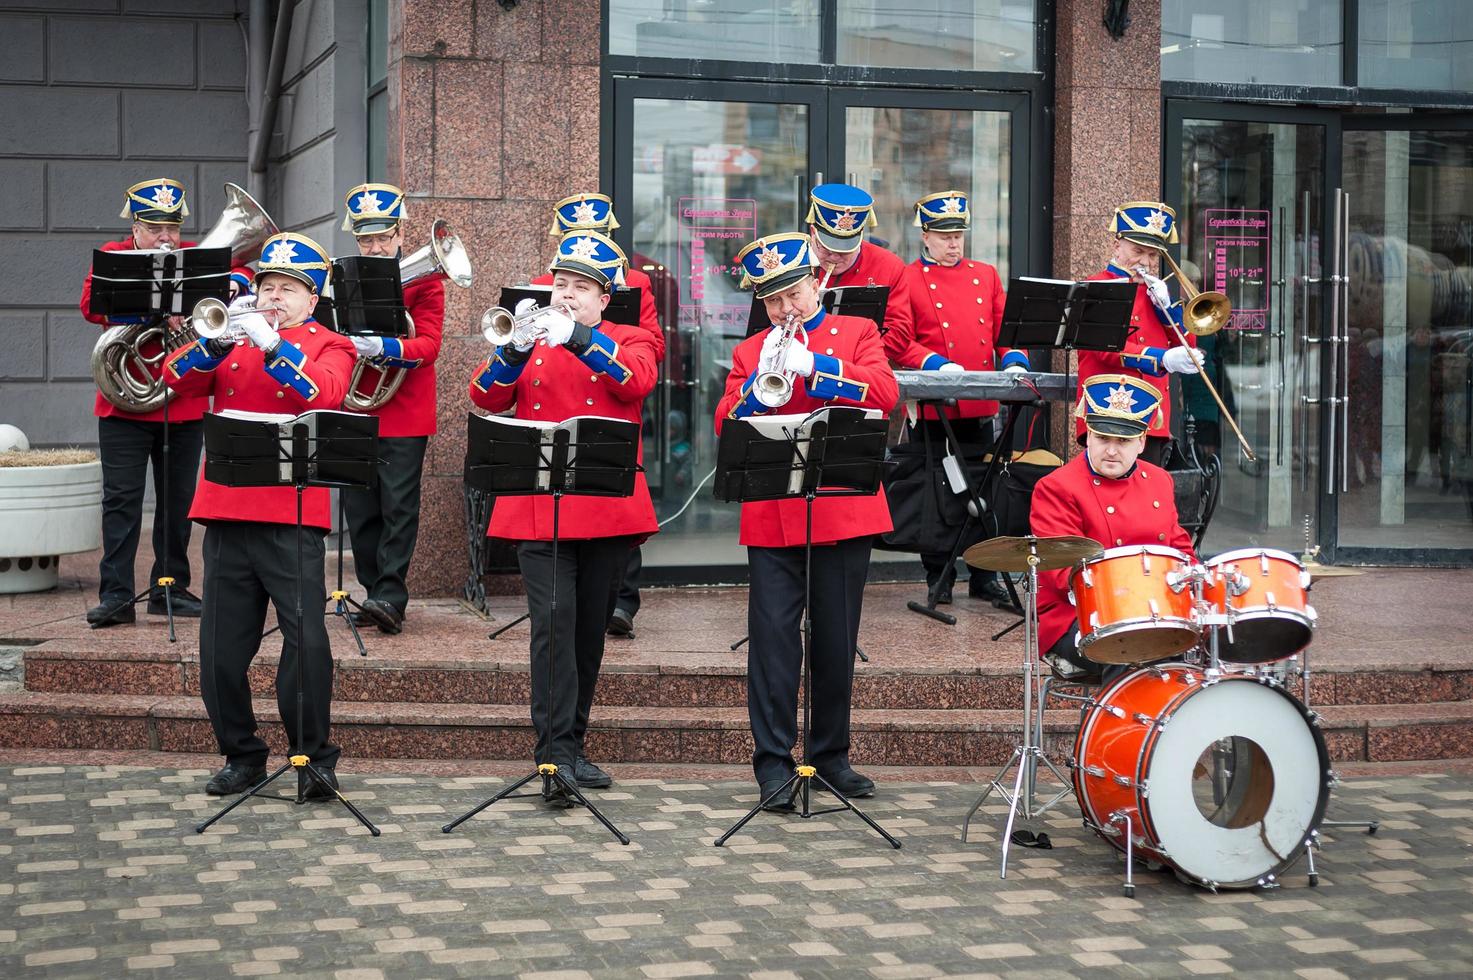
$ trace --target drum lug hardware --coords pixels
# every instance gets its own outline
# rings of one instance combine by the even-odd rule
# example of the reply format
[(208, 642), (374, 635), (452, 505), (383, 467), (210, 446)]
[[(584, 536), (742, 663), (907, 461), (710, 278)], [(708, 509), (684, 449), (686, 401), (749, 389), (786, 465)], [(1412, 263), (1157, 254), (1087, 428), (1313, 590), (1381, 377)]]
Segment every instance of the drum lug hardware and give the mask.
[(1092, 611), (1090, 615), (1090, 625), (1091, 631), (1098, 630), (1101, 626), (1098, 611)]
[(1211, 880), (1206, 880), (1202, 882), (1202, 886), (1214, 894), (1218, 894), (1218, 882)]
[(1118, 785), (1125, 788), (1133, 788), (1134, 784), (1132, 780), (1126, 776), (1117, 774), (1113, 777), (1113, 781)]
[(1141, 780), (1136, 786), (1137, 791), (1141, 799), (1149, 799), (1150, 786), (1149, 785), (1149, 780)]
[(1244, 574), (1238, 571), (1234, 571), (1228, 583), (1228, 588), (1231, 594), (1236, 597), (1246, 594), (1251, 589), (1251, 580)]
[(1265, 595), (1268, 607), (1271, 614), (1277, 610), (1277, 605), (1275, 595), (1272, 591), (1267, 591)]
[(1263, 576), (1267, 576), (1270, 570), (1269, 557), (1266, 552), (1260, 552), (1260, 560), (1261, 572)]
[(1124, 709), (1116, 705), (1102, 705), (1103, 709), (1118, 719), (1124, 719), (1126, 716)]
[(1275, 879), (1273, 875), (1269, 875), (1257, 880), (1255, 887), (1262, 890), (1272, 890), (1277, 889), (1281, 886)]
[(1160, 727), (1156, 718), (1146, 715), (1142, 712), (1138, 712), (1133, 716), (1135, 721), (1149, 729), (1154, 728), (1160, 730)]
[(1093, 588), (1093, 577), (1091, 569), (1086, 564), (1079, 575), (1086, 588)]
[(1143, 573), (1147, 576), (1149, 576), (1151, 571), (1151, 564), (1150, 553), (1147, 551), (1142, 551), (1142, 565)]
[(1095, 766), (1084, 766), (1080, 768), (1086, 775), (1096, 778), (1105, 778), (1107, 774), (1103, 768)]
[(1333, 770), (1331, 770), (1327, 773), (1326, 780), (1326, 785), (1332, 787), (1338, 785), (1341, 780), (1339, 774)]
[(1319, 713), (1313, 710), (1308, 710), (1306, 717), (1310, 724), (1316, 727), (1321, 727), (1321, 717)]
[(1180, 594), (1185, 588), (1191, 576), (1189, 572), (1182, 570), (1176, 570), (1168, 573), (1166, 577), (1166, 583), (1173, 593)]
[(1153, 597), (1148, 600), (1148, 607), (1150, 611), (1152, 621), (1155, 622), (1161, 620), (1161, 615), (1156, 601)]

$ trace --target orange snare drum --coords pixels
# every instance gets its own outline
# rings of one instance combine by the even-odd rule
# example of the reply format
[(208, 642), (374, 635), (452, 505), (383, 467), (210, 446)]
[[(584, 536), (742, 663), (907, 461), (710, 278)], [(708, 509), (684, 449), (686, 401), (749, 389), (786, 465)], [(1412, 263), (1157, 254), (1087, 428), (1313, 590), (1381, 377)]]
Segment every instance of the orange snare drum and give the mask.
[(1086, 708), (1074, 749), (1073, 784), (1086, 825), (1123, 852), (1128, 832), (1132, 848), (1173, 867), (1181, 876), (1207, 887), (1251, 887), (1270, 883), (1297, 859), (1323, 818), (1332, 778), (1324, 737), (1301, 703), (1277, 685), (1247, 674), (1225, 674), (1212, 681), (1201, 669), (1177, 664), (1134, 671), (1107, 688)]
[(1282, 660), (1306, 649), (1311, 639), (1317, 615), (1307, 601), (1308, 575), (1295, 557), (1282, 551), (1263, 549), (1242, 549), (1220, 554), (1205, 564), (1209, 573), (1202, 595), (1215, 612), (1229, 615), (1231, 623), (1231, 642), (1227, 630), (1220, 631), (1219, 659), (1234, 663), (1263, 664)]
[(1201, 627), (1193, 620), (1191, 591), (1183, 581), (1168, 582), (1169, 573), (1181, 573), (1189, 566), (1188, 556), (1174, 549), (1158, 546), (1146, 545), (1112, 548), (1085, 562), (1070, 575), (1070, 587), (1080, 626), (1079, 653), (1096, 663), (1123, 664), (1147, 663), (1181, 654), (1197, 644)]

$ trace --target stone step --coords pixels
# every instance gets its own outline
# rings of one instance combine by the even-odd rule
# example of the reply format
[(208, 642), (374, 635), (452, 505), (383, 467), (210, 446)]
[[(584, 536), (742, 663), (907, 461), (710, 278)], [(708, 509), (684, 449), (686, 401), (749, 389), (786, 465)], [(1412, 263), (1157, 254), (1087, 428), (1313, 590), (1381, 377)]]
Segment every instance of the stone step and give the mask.
[[(356, 701), (490, 705), (529, 703), (529, 676), (526, 658), (491, 652), (484, 660), (339, 657), (334, 696), (339, 703)], [(65, 641), (50, 641), (24, 650), (24, 689), (36, 692), (192, 696), (199, 692), (199, 662), (192, 650), (167, 648), (97, 650)], [(982, 665), (899, 669), (895, 665), (857, 664), (853, 705), (857, 709), (1017, 709), (1022, 686), (1017, 666)], [(684, 663), (621, 661), (616, 649), (606, 659), (599, 681), (598, 702), (609, 707), (706, 708), (742, 708), (746, 702), (745, 656), (741, 653)], [(1414, 662), (1315, 666), (1312, 692), (1315, 705), (1414, 704), (1473, 700), (1473, 668)], [(256, 696), (272, 697), (277, 656), (262, 652), (251, 669), (251, 687)]]
[[(201, 701), (193, 696), (19, 693), (0, 694), (0, 748), (156, 750), (185, 753), (210, 752), (214, 740)], [(532, 732), (526, 706), (346, 701), (334, 704), (334, 736), (347, 754), (360, 758), (489, 759), (531, 758)], [(853, 712), (852, 760), (858, 765), (931, 766), (979, 766), (1005, 763), (1012, 749), (1019, 723), (1017, 712), (992, 709), (860, 709)], [(588, 740), (589, 755), (607, 762), (744, 763), (751, 757), (746, 711), (742, 708), (618, 707), (598, 705)], [(1327, 706), (1319, 711), (1332, 759), (1349, 761), (1424, 760), (1473, 756), (1473, 703), (1457, 702), (1408, 705)], [(1046, 743), (1059, 759), (1069, 756), (1079, 713), (1060, 709), (1046, 713)], [(255, 713), (274, 752), (286, 749), (274, 700), (255, 701)]]

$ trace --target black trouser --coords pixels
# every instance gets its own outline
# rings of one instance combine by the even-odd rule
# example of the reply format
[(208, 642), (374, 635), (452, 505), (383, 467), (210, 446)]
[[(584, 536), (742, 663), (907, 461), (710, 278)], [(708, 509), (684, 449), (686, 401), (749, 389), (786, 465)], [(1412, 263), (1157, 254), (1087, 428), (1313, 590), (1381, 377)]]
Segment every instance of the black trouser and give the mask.
[[(788, 778), (794, 770), (792, 751), (798, 740), (797, 712), (803, 650), (801, 630), (804, 598), (804, 547), (777, 548), (748, 547), (750, 578), (748, 618), (748, 708), (755, 746), (753, 766), (758, 783)], [(855, 653), (872, 540), (866, 536), (812, 549), (812, 717), (807, 761), (827, 775), (849, 768), (850, 708)]]
[(627, 561), (619, 587), (616, 602), (616, 608), (624, 611), (632, 619), (637, 613), (641, 605), (639, 584), (642, 567), (641, 547), (636, 546), (630, 549)]
[(297, 664), (297, 538), (295, 526), (250, 522), (215, 522), (206, 526), (204, 540), (204, 590), (200, 634), (201, 692), (222, 754), (229, 762), (264, 765), (269, 748), (258, 735), (247, 677), (248, 668), (260, 648), (268, 599), (275, 608), (283, 643), (276, 679), (277, 703), (293, 752), (305, 753), (318, 765), (334, 767), (341, 750), (329, 741), (330, 717), (334, 664), (324, 621), (325, 592), (324, 575), (325, 532), (319, 528), (305, 527), (302, 537), (302, 648), (305, 710), (301, 744), (297, 744), (296, 668)]
[(387, 602), (403, 614), (408, 602), (406, 579), (417, 538), (420, 506), (422, 470), (428, 436), (380, 438), (377, 452), (384, 461), (378, 468), (377, 486), (365, 489), (342, 490), (344, 511), (349, 530), (357, 577), (369, 597)]
[[(146, 477), (152, 461), (156, 501), (152, 537), (154, 560), (149, 583), (171, 575), (179, 588), (189, 587), (191, 579), (188, 550), (192, 527), (188, 517), (196, 486), (203, 441), (203, 423), (198, 420), (169, 424), (167, 471), (165, 467), (165, 425), (161, 422), (104, 417), (98, 419), (99, 447), (103, 473), (102, 523), (104, 552), (99, 566), (99, 599), (104, 603), (132, 598), (135, 594), (134, 564), (140, 536)], [(165, 471), (168, 479), (167, 494), (163, 486)]]
[[(951, 420), (950, 425), (961, 447), (949, 447), (942, 421), (921, 419), (912, 428), (912, 440), (923, 438), (919, 428), (923, 426), (933, 464), (939, 468), (949, 449), (959, 453), (966, 461), (972, 477), (979, 480), (984, 473), (986, 465), (981, 457), (994, 449), (993, 416), (982, 418), (960, 418)], [(926, 573), (928, 587), (944, 576), (943, 589), (948, 588), (957, 576), (954, 561), (948, 569), (949, 551), (934, 553), (922, 553), (920, 557)], [(978, 582), (995, 578), (996, 572), (974, 570), (972, 574), (980, 576)], [(974, 523), (974, 530), (981, 526)]]
[[(535, 762), (571, 766), (582, 750), (604, 650), (605, 631), (614, 607), (617, 589), (633, 540), (630, 536), (559, 541), (557, 558), (557, 614), (552, 614), (552, 542), (529, 541), (518, 544), (518, 559), (526, 590), (531, 621), (531, 718), (537, 734)], [(552, 688), (547, 684), (551, 657)], [(555, 622), (555, 651), (551, 636)]]

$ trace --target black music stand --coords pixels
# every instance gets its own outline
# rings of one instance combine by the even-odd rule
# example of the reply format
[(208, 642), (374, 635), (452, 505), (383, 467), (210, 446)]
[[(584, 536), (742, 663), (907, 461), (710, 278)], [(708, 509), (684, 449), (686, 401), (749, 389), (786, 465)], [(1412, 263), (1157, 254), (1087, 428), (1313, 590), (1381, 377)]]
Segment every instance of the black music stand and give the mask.
[[(611, 293), (610, 301), (602, 313), (603, 319), (613, 323), (630, 326), (639, 326), (643, 290), (638, 287), (621, 287)], [(514, 311), (521, 300), (531, 298), (538, 307), (550, 306), (552, 289), (549, 285), (525, 285), (501, 287), (498, 303), (505, 308)]]
[[(802, 762), (781, 788), (766, 797), (713, 843), (719, 847), (792, 786), (802, 798), (802, 819), (845, 810), (851, 811), (898, 850), (902, 844), (846, 798), (809, 763), (812, 698), (811, 669), (812, 630), (811, 607), (812, 518), (815, 498), (872, 495), (879, 491), (888, 424), (887, 418), (869, 418), (863, 408), (827, 407), (816, 410), (779, 438), (771, 438), (747, 420), (726, 420), (719, 443), (714, 493), (720, 501), (741, 502), (781, 499), (800, 496), (805, 500), (803, 639), (802, 685), (803, 689)], [(816, 779), (842, 806), (811, 810), (811, 784)]]
[[(820, 298), (821, 304), (827, 312), (847, 316), (855, 316), (871, 320), (883, 334), (890, 287), (870, 284), (865, 286), (832, 287), (823, 291)], [(749, 315), (746, 338), (769, 329), (772, 325), (763, 301), (754, 297)]]
[(196, 828), (199, 834), (247, 800), (262, 795), (265, 788), (291, 768), (298, 772), (297, 797), (268, 797), (304, 804), (302, 773), (343, 805), (374, 837), (382, 833), (300, 751), (305, 716), (303, 663), (306, 655), (302, 643), (304, 558), (303, 553), (303, 495), (308, 486), (344, 488), (371, 486), (376, 466), (378, 417), (331, 411), (316, 411), (282, 422), (238, 418), (210, 413), (205, 416), (206, 479), (231, 487), (292, 486), (296, 489), (296, 670), (297, 732), (286, 763)]
[[(229, 248), (190, 248), (176, 250), (94, 251), (89, 312), (113, 319), (158, 324), (162, 329), (161, 347), (166, 357), (169, 352), (167, 317), (190, 315), (198, 302), (209, 297), (228, 302), (231, 254)], [(161, 463), (156, 469), (162, 491), (155, 505), (163, 519), (164, 564), (168, 559), (170, 540), (169, 486), (170, 434), (169, 402), (173, 392), (166, 391), (161, 408), (163, 431)], [(175, 576), (162, 575), (130, 600), (129, 607), (148, 599), (154, 586), (163, 589), (169, 643), (177, 642), (171, 602)]]
[[(575, 417), (555, 426), (516, 424), (522, 421), (469, 414), (464, 478), (470, 486), (498, 496), (551, 494), (553, 499), (552, 568), (547, 665), (546, 732), (551, 741), (558, 615), (557, 604), (557, 566), (560, 536), (560, 506), (563, 495), (626, 497), (633, 495), (638, 464), (639, 424), (627, 421), (592, 416)], [(502, 799), (549, 795), (555, 784), (570, 793), (624, 846), (630, 840), (589, 801), (559, 764), (536, 763), (531, 772), (441, 828), (445, 834)], [(540, 777), (544, 783), (542, 793), (514, 795), (522, 786)]]

